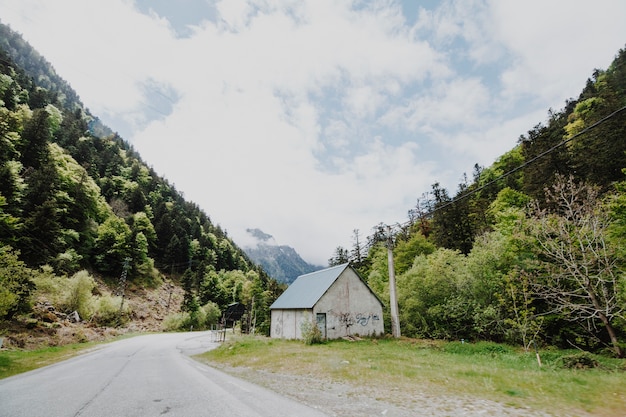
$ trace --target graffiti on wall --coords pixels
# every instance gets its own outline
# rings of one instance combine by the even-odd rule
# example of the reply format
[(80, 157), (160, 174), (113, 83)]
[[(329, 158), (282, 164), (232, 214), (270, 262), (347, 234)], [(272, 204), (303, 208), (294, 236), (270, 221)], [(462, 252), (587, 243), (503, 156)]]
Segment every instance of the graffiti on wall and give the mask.
[(276, 318), (274, 325), (274, 336), (281, 337), (283, 336), (283, 318), (282, 314)]
[(370, 320), (372, 321), (376, 321), (380, 320), (380, 318), (377, 314), (369, 313), (371, 314), (363, 313), (357, 313), (355, 316), (356, 323), (360, 324), (362, 326), (366, 326), (369, 324)]
[(330, 313), (337, 318), (340, 324), (345, 326), (348, 328), (356, 324), (363, 326), (367, 326), (371, 322), (380, 320), (380, 316), (375, 313), (337, 313), (331, 311)]

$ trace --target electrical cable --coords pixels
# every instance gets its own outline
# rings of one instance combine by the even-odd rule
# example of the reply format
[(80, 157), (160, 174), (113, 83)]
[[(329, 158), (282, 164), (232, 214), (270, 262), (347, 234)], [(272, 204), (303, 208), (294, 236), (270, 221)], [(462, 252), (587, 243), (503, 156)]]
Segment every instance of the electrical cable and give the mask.
[[(518, 166), (502, 174), (496, 178), (449, 201), (427, 212), (423, 217), (430, 217), (435, 213), (456, 203), (472, 195), (477, 193), (499, 181), (526, 167), (556, 150), (566, 144), (588, 132), (609, 120), (622, 112), (626, 111), (626, 106), (623, 106), (572, 136), (562, 141)], [(412, 220), (401, 223), (395, 223), (395, 225), (382, 225), (387, 227), (390, 234), (394, 228), (402, 229), (412, 224)], [(367, 244), (365, 248), (371, 248), (371, 244)], [(372, 236), (371, 234), (368, 238)]]

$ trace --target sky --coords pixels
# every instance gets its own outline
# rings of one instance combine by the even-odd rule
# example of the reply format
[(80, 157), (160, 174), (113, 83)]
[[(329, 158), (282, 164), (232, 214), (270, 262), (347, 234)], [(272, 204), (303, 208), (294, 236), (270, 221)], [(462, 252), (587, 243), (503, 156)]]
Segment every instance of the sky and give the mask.
[(365, 239), (376, 225), (403, 223), (419, 198), (437, 182), (453, 196), (465, 173), (471, 177), (475, 163), (486, 167), (515, 146), (519, 137), (547, 119), (549, 109), (562, 110), (567, 99), (576, 99), (595, 69), (606, 69), (626, 42), (626, 2), (619, 0), (467, 0), (461, 1), (373, 0), (0, 0), (0, 21), (20, 33), (76, 91), (86, 108), (137, 149), (143, 160), (176, 187), (186, 198), (198, 204), (240, 247), (253, 244), (246, 228), (257, 228), (273, 236), (277, 244), (293, 246), (310, 264), (325, 265), (337, 246), (352, 249), (354, 229)]

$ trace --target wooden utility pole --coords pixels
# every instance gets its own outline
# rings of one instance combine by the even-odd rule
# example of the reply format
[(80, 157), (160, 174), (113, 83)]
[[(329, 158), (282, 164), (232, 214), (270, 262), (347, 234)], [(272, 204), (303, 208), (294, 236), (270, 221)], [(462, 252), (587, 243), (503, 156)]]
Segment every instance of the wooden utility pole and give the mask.
[(392, 336), (398, 339), (401, 335), (396, 290), (395, 272), (394, 268), (393, 249), (393, 240), (390, 227), (388, 227), (388, 237), (387, 241), (388, 257), (389, 282), (390, 302)]

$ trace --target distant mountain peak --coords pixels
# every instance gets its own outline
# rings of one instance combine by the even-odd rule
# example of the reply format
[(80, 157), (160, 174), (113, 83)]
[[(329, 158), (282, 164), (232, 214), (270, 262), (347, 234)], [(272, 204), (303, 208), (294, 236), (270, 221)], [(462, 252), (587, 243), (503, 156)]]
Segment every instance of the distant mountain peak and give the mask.
[(272, 235), (268, 234), (257, 228), (252, 229), (248, 228), (247, 227), (246, 232), (258, 240), (263, 242), (267, 242), (271, 240), (273, 241), (274, 239)]
[(293, 247), (282, 245), (278, 245), (272, 235), (268, 234), (257, 228), (250, 228), (245, 231), (256, 240), (256, 244), (252, 245), (244, 245), (243, 249), (246, 253), (253, 261), (261, 266), (269, 276), (280, 282), (289, 284), (295, 280), (298, 276), (321, 269), (323, 267), (310, 264), (303, 260)]

